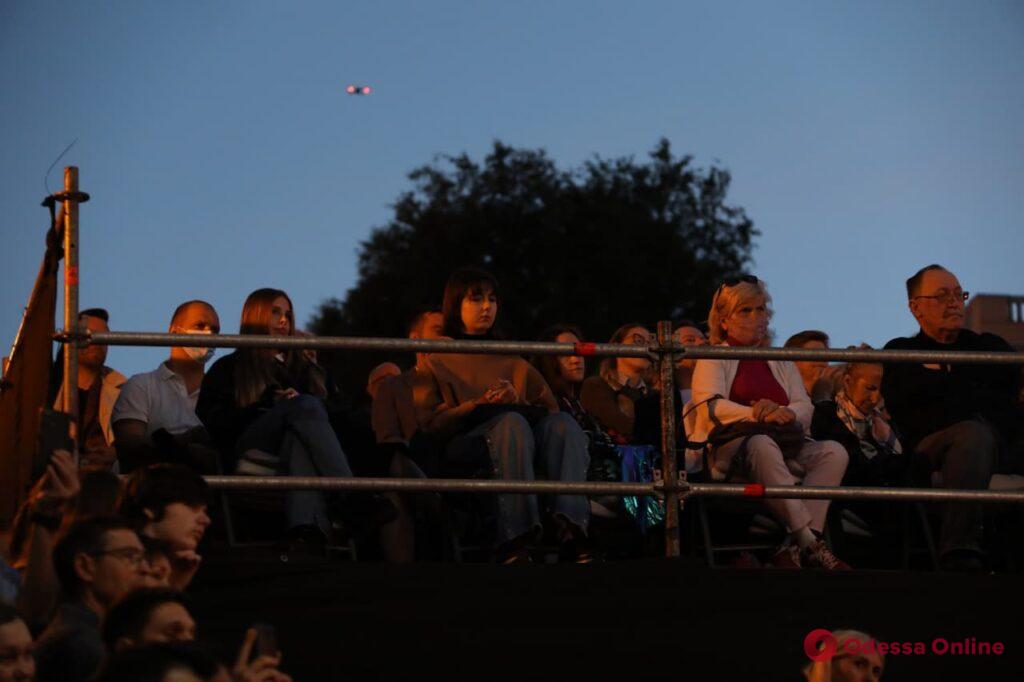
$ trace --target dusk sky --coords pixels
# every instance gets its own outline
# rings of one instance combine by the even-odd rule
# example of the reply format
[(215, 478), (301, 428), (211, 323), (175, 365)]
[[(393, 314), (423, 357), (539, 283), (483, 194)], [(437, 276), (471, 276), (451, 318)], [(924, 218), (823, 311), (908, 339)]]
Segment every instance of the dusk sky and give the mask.
[[(61, 187), (63, 165), (79, 165), (82, 188), (93, 196), (81, 209), (81, 307), (106, 306), (114, 330), (165, 331), (172, 308), (187, 298), (207, 298), (219, 310), (224, 332), (236, 332), (242, 301), (255, 288), (272, 285), (289, 291), (303, 325), (321, 300), (344, 294), (356, 281), (356, 251), (373, 227), (387, 223), (391, 204), (410, 184), (405, 174), (441, 154), (485, 155), (495, 138), (518, 147), (543, 148), (563, 167), (601, 156), (646, 155), (663, 136), (700, 166), (721, 165), (734, 176), (728, 202), (744, 207), (760, 232), (751, 270), (767, 281), (775, 302), (777, 339), (807, 327), (826, 330), (836, 346), (885, 340), (916, 331), (903, 294), (903, 279), (926, 263), (942, 262), (973, 292), (1024, 294), (1024, 3), (1018, 2), (522, 2), (55, 2), (41, 0), (0, 3), (0, 341), (7, 356), (42, 256), (47, 215), (41, 206), (46, 168), (73, 139), (79, 141), (50, 175), (50, 191)], [(112, 348), (107, 363), (128, 374), (153, 369), (167, 350)], [(373, 86), (367, 98), (345, 94), (348, 83)], [(642, 284), (643, 263), (625, 264)]]

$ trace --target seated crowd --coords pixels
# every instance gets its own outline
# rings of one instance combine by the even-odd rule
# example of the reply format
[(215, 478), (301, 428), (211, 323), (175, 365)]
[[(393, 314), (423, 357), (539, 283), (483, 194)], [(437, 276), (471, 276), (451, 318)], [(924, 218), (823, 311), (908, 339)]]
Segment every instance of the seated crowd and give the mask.
[[(660, 449), (660, 380), (650, 357), (607, 357), (587, 376), (585, 357), (418, 353), (406, 370), (390, 362), (373, 369), (366, 384), (373, 403), (367, 414), (348, 406), (313, 351), (291, 348), (241, 348), (207, 366), (214, 349), (177, 346), (155, 370), (126, 379), (105, 365), (106, 347), (91, 345), (78, 350), (80, 458), (58, 449), (19, 515), (2, 575), (5, 599), (16, 602), (23, 614), (4, 611), (0, 629), (14, 665), (28, 666), (19, 652), (34, 648), (38, 679), (70, 679), (68, 669), (102, 671), (113, 679), (137, 663), (140, 647), (168, 665), (205, 666), (201, 648), (161, 649), (153, 643), (194, 638), (196, 628), (182, 594), (201, 563), (198, 547), (210, 522), (203, 474), (483, 478), (577, 482), (624, 480), (624, 451)], [(939, 486), (951, 489), (986, 489), (996, 473), (1020, 473), (1023, 431), (1018, 368), (1013, 365), (802, 362), (690, 358), (681, 353), (674, 372), (679, 467), (693, 477), (771, 485), (854, 486)], [(283, 494), (281, 552), (321, 552), (340, 536), (370, 540), (390, 562), (431, 556), (423, 527), (451, 527), (458, 516), (475, 516), (495, 562), (531, 562), (536, 545), (551, 546), (561, 561), (587, 563), (600, 556), (598, 538), (610, 524), (631, 525), (630, 510), (616, 497), (524, 494), (472, 495), (337, 493), (297, 490)], [(1012, 351), (1004, 339), (963, 329), (965, 293), (953, 272), (932, 264), (907, 280), (907, 303), (921, 331), (887, 343), (890, 349)], [(467, 267), (451, 275), (437, 308), (420, 310), (407, 325), (409, 339), (500, 340), (501, 291), (492, 274)], [(673, 338), (681, 345), (768, 346), (773, 302), (763, 280), (747, 275), (721, 283), (712, 300), (706, 328), (690, 320), (677, 321)], [(766, 499), (764, 505), (785, 531), (772, 563), (787, 568), (849, 569), (826, 542), (830, 500)], [(984, 567), (983, 507), (952, 502), (942, 507), (939, 555), (945, 569), (976, 570)], [(278, 337), (299, 336), (289, 295), (269, 287), (250, 293), (242, 309), (240, 333)], [(168, 330), (185, 334), (218, 334), (221, 323), (212, 304), (193, 299), (172, 313)], [(228, 671), (214, 661), (212, 669), (235, 679), (284, 679), (270, 657), (252, 662), (247, 653)], [(609, 342), (651, 347), (651, 328), (629, 321), (614, 332)], [(540, 340), (577, 344), (586, 341), (582, 330), (564, 323), (546, 330)], [(812, 329), (790, 337), (787, 348), (828, 348), (828, 335)], [(108, 313), (92, 308), (80, 316), (89, 329), (107, 330)], [(34, 645), (24, 633), (40, 633)]]

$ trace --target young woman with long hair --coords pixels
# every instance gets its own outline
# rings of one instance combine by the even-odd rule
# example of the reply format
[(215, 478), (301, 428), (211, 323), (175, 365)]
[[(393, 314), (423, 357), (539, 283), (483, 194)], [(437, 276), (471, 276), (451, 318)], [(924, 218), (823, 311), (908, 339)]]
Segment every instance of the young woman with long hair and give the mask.
[[(581, 390), (585, 377), (586, 370), (584, 357), (577, 355), (570, 356), (538, 355), (532, 361), (554, 393), (561, 411), (572, 416), (587, 436), (590, 461), (587, 478), (592, 481), (615, 482), (622, 480), (621, 463), (615, 448), (615, 443), (594, 417), (584, 408), (580, 401)], [(582, 332), (576, 326), (560, 324), (550, 327), (541, 334), (538, 340), (544, 342), (569, 343), (577, 344), (585, 341)], [(591, 511), (600, 516), (615, 516), (619, 503), (619, 498), (612, 496), (593, 496), (591, 500)]]
[[(472, 354), (430, 354), (427, 365), (431, 379), (429, 392), (419, 402), (429, 431), (449, 437), (446, 452), (458, 451), (470, 439), (485, 438), (495, 477), (510, 480), (534, 480), (536, 465), (539, 476), (550, 480), (585, 481), (589, 460), (586, 436), (571, 416), (560, 412), (555, 397), (537, 370), (519, 356)], [(468, 268), (455, 271), (446, 284), (442, 310), (446, 334), (456, 339), (493, 340), (500, 300), (497, 280), (485, 271)], [(527, 545), (542, 529), (541, 507), (535, 495), (498, 494), (499, 562), (528, 561)], [(545, 502), (565, 560), (587, 561), (590, 555), (582, 550), (589, 520), (589, 506), (585, 496), (558, 495)]]
[[(197, 406), (198, 415), (229, 461), (229, 468), (242, 473), (256, 473), (258, 460), (245, 456), (253, 451), (272, 454), (280, 463), (270, 462), (271, 470), (259, 473), (277, 473), (274, 469), (293, 476), (351, 477), (353, 473), (329, 420), (324, 401), (333, 387), (325, 370), (300, 349), (242, 348), (216, 361), (204, 377)], [(292, 302), (283, 290), (263, 288), (250, 293), (242, 307), (240, 334), (291, 337), (296, 334)], [(319, 546), (330, 531), (327, 500), (320, 491), (289, 491), (286, 496), (286, 513), (290, 539)], [(348, 495), (338, 496), (339, 510), (352, 523), (376, 522), (394, 514), (393, 506), (382, 499)]]

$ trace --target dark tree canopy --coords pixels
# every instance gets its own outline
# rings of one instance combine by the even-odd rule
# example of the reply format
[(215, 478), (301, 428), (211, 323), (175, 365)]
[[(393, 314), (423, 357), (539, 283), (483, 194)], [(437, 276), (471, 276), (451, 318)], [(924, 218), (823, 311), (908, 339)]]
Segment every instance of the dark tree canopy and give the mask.
[[(497, 322), (508, 338), (531, 339), (553, 322), (578, 324), (591, 341), (606, 341), (616, 326), (635, 319), (653, 325), (657, 320), (684, 317), (705, 321), (712, 295), (723, 278), (738, 274), (750, 260), (753, 239), (758, 233), (743, 209), (725, 203), (731, 175), (722, 168), (693, 169), (691, 156), (673, 157), (669, 141), (662, 139), (644, 164), (628, 158), (604, 159), (597, 157), (575, 169), (559, 170), (543, 150), (515, 149), (498, 142), (481, 164), (465, 155), (441, 157), (443, 162), (415, 169), (409, 176), (415, 187), (399, 196), (390, 224), (374, 230), (359, 254), (359, 280), (344, 298), (322, 302), (310, 328), (320, 335), (402, 336), (406, 319), (423, 305), (439, 305), (447, 277), (457, 266), (476, 265), (492, 271), (500, 283), (502, 298)], [(324, 359), (346, 388), (359, 390), (370, 367), (382, 358), (352, 353)]]

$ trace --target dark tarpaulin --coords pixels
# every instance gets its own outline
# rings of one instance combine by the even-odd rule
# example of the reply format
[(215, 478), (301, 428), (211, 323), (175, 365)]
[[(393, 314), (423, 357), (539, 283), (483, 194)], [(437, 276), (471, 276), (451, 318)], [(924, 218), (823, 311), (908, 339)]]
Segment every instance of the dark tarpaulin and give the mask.
[[(52, 226), (46, 238), (47, 248), (6, 367), (0, 392), (0, 528), (8, 527), (22, 501), (30, 480), (33, 459), (39, 446), (38, 439), (41, 410), (47, 403), (49, 389), (57, 289), (57, 274), (61, 253), (59, 234)], [(54, 225), (62, 224), (62, 220), (54, 220)]]

